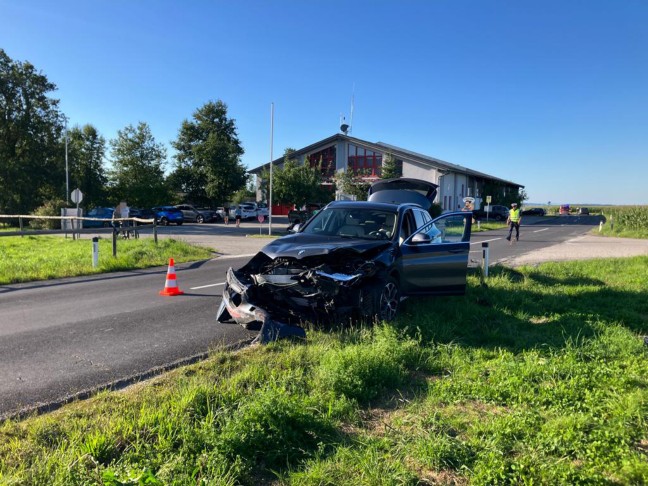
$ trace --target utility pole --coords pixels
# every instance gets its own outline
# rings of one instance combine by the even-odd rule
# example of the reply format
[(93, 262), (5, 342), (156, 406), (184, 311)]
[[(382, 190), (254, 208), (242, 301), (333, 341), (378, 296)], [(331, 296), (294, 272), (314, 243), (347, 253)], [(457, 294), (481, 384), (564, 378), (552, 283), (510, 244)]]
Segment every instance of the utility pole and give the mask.
[(69, 207), (69, 199), (70, 195), (69, 184), (69, 180), (68, 157), (68, 138), (67, 121), (67, 117), (65, 117), (65, 160), (66, 182), (66, 202)]
[(269, 191), (269, 200), (268, 204), (269, 208), (269, 235), (272, 235), (272, 206), (273, 170), (273, 142), (274, 120), (274, 103), (271, 103), (271, 129), (270, 152), (270, 167), (269, 174), (270, 172)]

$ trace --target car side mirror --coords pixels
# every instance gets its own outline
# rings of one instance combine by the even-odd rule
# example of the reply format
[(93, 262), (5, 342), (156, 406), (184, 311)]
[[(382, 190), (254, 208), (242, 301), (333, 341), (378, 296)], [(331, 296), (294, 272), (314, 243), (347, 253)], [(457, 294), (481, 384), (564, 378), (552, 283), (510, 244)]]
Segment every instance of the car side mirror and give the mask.
[(424, 244), (429, 243), (432, 241), (430, 236), (426, 233), (421, 232), (414, 235), (411, 240), (411, 244)]

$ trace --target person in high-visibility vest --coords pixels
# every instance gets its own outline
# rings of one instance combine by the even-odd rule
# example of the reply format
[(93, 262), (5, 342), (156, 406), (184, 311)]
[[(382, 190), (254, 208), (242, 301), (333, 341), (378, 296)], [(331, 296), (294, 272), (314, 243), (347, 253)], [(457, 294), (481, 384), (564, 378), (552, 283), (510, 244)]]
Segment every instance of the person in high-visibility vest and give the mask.
[(516, 202), (511, 203), (511, 207), (507, 221), (507, 223), (509, 226), (509, 233), (506, 239), (511, 242), (513, 228), (516, 232), (515, 239), (517, 242), (519, 239), (519, 228), (521, 220), (521, 213)]

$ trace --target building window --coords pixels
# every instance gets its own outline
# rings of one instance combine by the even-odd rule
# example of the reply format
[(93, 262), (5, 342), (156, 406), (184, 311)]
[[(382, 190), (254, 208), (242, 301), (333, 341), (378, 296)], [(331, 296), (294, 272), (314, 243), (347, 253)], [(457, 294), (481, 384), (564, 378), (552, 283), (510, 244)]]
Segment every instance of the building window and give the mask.
[(348, 170), (352, 171), (353, 174), (368, 178), (376, 178), (380, 177), (382, 166), (382, 154), (371, 151), (364, 148), (349, 144), (348, 147)]
[(311, 154), (307, 157), (311, 168), (320, 166), (322, 178), (326, 181), (332, 179), (335, 173), (336, 165), (336, 146), (330, 146), (320, 151)]

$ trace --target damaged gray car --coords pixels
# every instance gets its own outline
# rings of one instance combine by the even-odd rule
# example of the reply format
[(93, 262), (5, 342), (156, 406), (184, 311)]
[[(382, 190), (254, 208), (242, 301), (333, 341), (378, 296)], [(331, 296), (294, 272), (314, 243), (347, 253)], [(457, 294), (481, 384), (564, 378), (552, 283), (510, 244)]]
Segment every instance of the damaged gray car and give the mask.
[(376, 182), (370, 187), (368, 201), (335, 201), (328, 205), (290, 235), (279, 238), (267, 245), (244, 266), (237, 270), (229, 268), (221, 304), (216, 318), (220, 322), (236, 322), (248, 329), (259, 330), (258, 342), (266, 342), (289, 336), (305, 337), (304, 323), (328, 326), (359, 320), (394, 320), (403, 297), (418, 295), (460, 295), (465, 293), (472, 218), (469, 212), (451, 212), (433, 219), (428, 212), (439, 186), (422, 180), (399, 178)]

